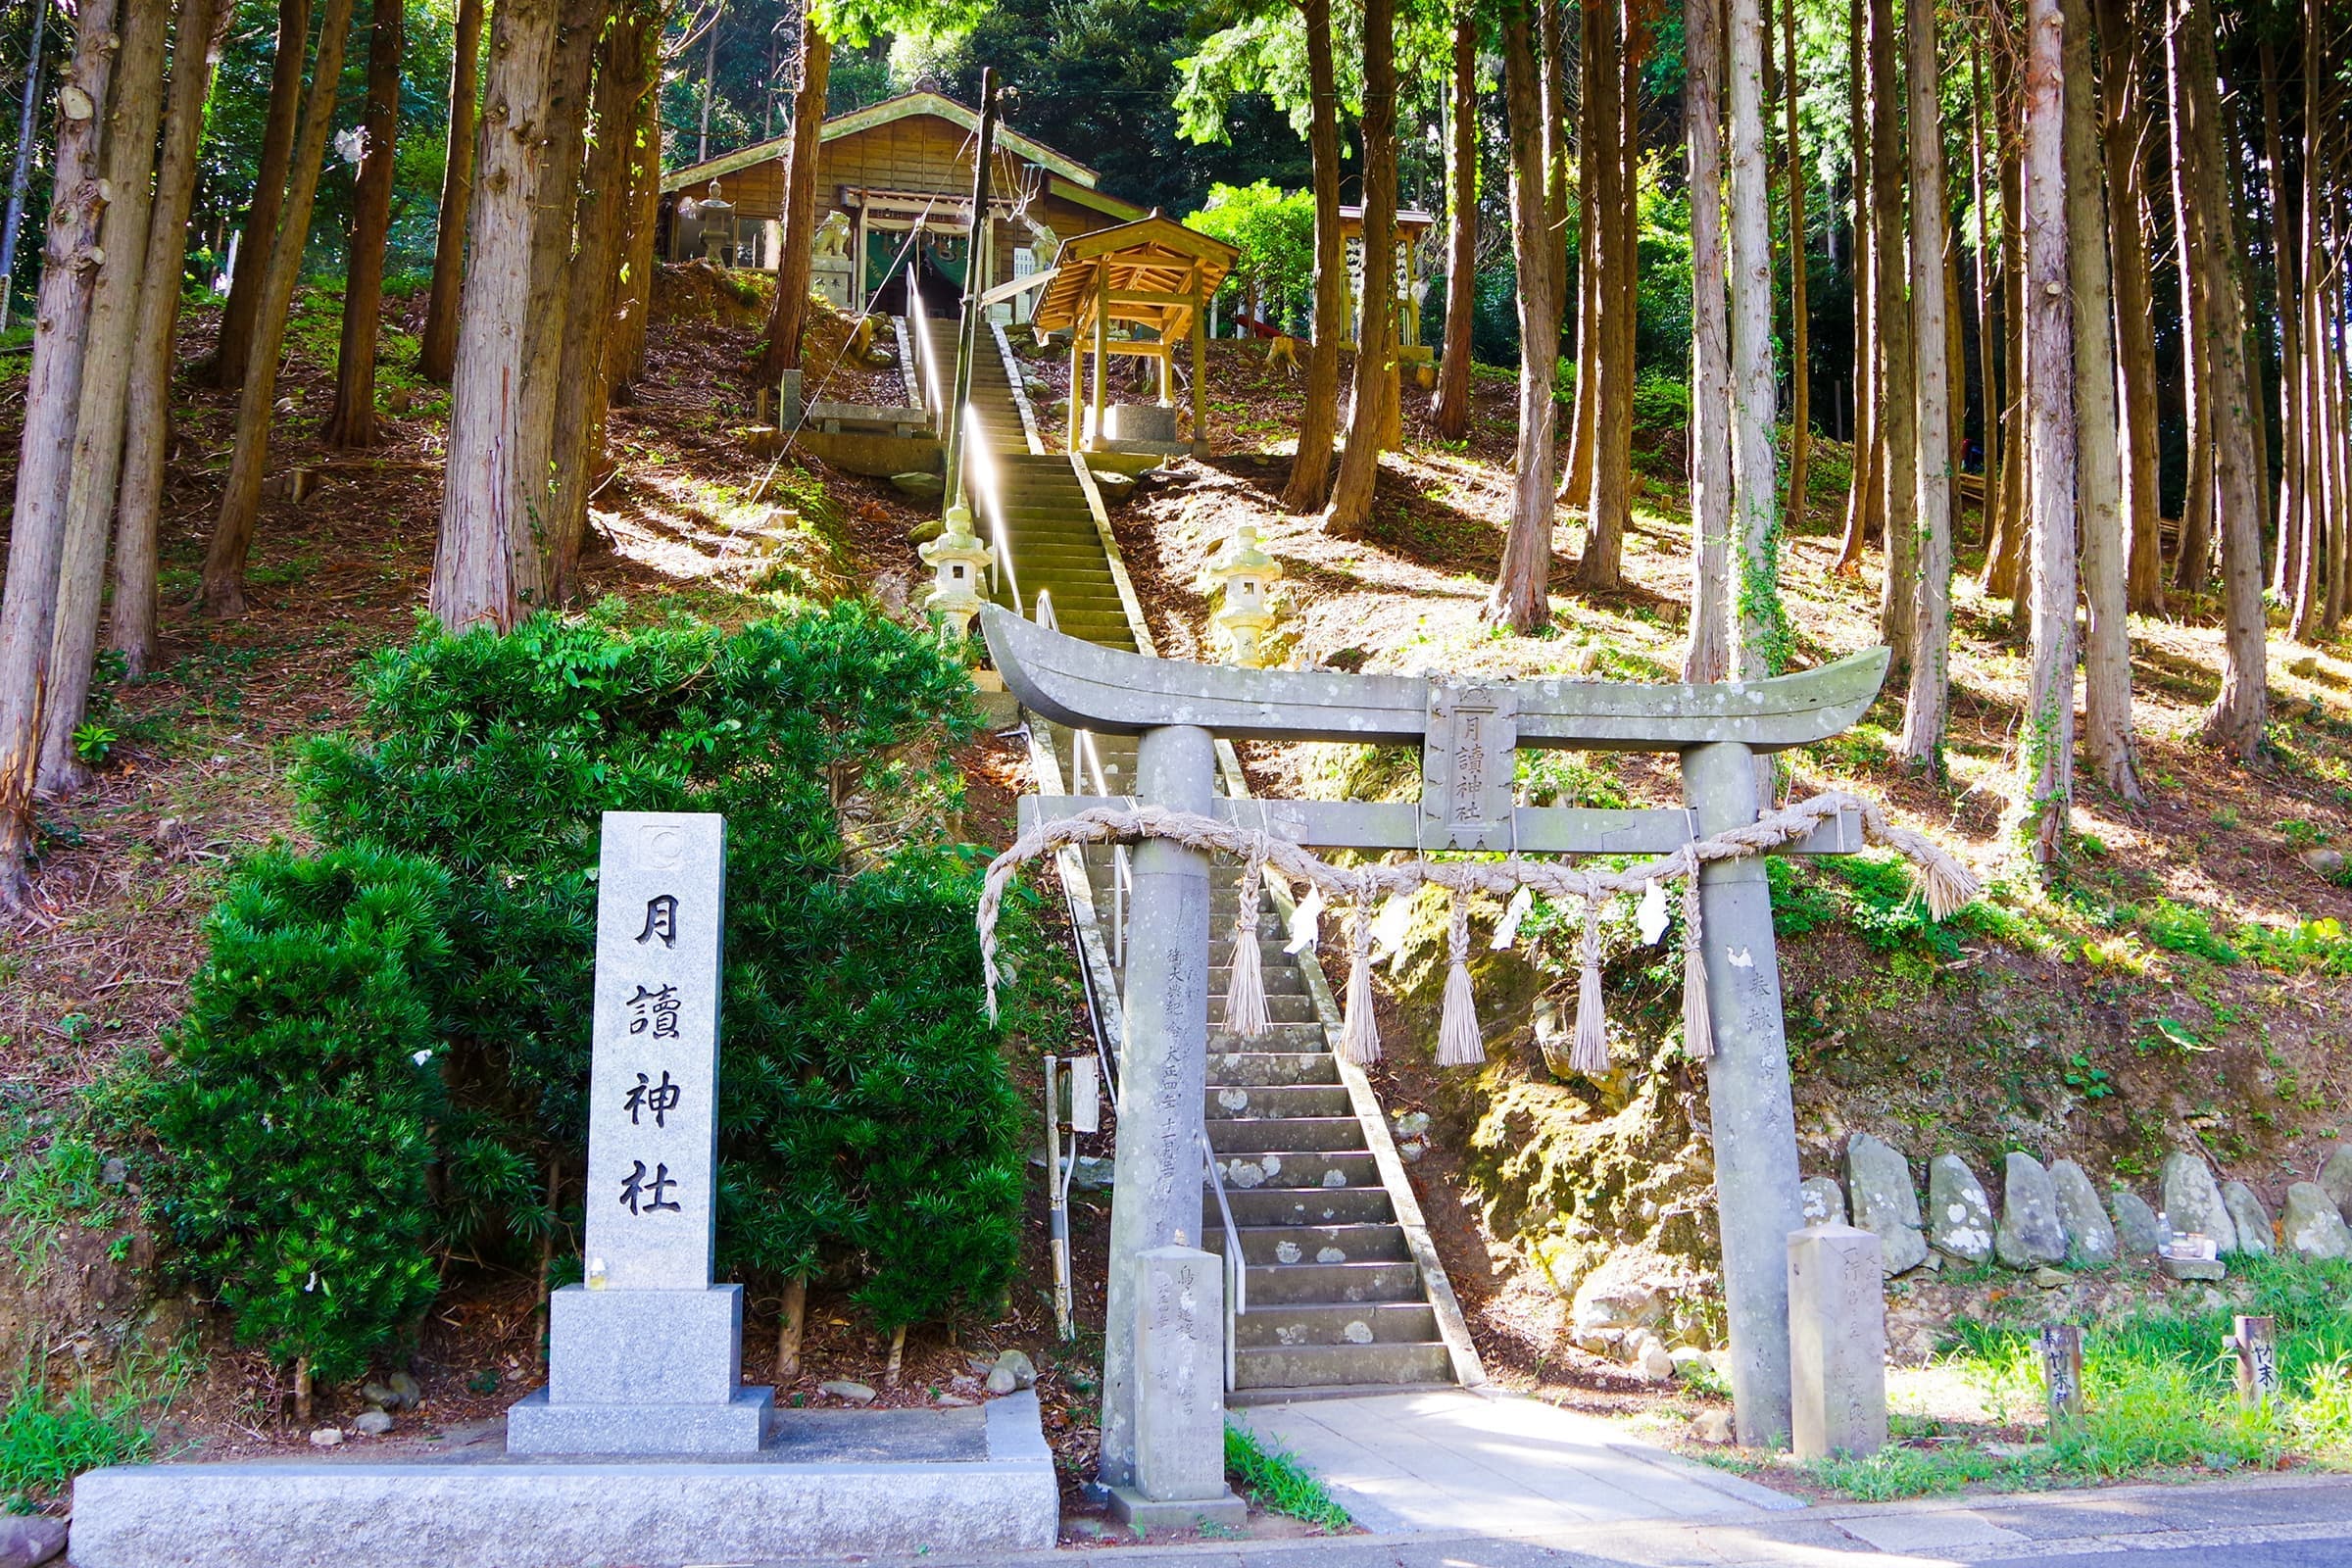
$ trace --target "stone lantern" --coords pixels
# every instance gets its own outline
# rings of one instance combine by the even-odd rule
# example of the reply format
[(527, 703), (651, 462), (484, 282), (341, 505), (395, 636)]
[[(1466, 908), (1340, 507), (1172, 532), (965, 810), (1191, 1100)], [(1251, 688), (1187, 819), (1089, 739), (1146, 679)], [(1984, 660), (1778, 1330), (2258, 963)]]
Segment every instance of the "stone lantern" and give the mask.
[(918, 549), (920, 557), (934, 571), (934, 585), (924, 607), (947, 617), (958, 641), (968, 636), (970, 623), (985, 602), (979, 588), (984, 574), (993, 564), (994, 548), (978, 540), (971, 530), (970, 512), (956, 505), (946, 513), (946, 532)]
[(1223, 605), (1214, 618), (1232, 647), (1234, 662), (1245, 667), (1260, 667), (1262, 637), (1276, 619), (1268, 602), (1274, 585), (1282, 576), (1281, 564), (1258, 548), (1256, 527), (1243, 523), (1227, 546), (1205, 568), (1207, 577), (1224, 588)]

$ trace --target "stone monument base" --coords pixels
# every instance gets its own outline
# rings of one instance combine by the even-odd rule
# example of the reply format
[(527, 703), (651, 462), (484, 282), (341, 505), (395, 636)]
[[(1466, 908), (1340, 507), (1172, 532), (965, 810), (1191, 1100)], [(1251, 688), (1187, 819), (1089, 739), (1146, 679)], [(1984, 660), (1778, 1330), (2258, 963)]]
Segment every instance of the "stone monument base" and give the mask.
[(545, 1389), (532, 1393), (509, 1409), (507, 1450), (515, 1455), (605, 1457), (709, 1457), (757, 1454), (772, 1405), (772, 1389), (745, 1388), (726, 1404), (639, 1404), (551, 1403)]
[(1247, 1513), (1247, 1501), (1229, 1489), (1219, 1496), (1203, 1499), (1161, 1501), (1148, 1498), (1133, 1487), (1115, 1486), (1109, 1489), (1108, 1514), (1142, 1534), (1157, 1531), (1194, 1530), (1205, 1525), (1237, 1530), (1245, 1525)]
[(470, 1445), (431, 1456), (116, 1466), (83, 1474), (74, 1485), (73, 1561), (81, 1568), (574, 1568), (583, 1563), (631, 1563), (649, 1568), (812, 1557), (927, 1555), (949, 1561), (978, 1553), (1052, 1548), (1058, 1529), (1058, 1490), (1034, 1393), (1020, 1393), (973, 1408), (901, 1411), (777, 1411), (766, 1444), (758, 1453), (701, 1460), (526, 1457), (502, 1452), (495, 1429)]

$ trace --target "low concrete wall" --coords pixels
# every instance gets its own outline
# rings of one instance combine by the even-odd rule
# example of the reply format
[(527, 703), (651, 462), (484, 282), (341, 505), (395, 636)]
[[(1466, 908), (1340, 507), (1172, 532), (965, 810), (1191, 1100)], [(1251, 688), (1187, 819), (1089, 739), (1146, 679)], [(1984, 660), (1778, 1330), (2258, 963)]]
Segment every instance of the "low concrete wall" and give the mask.
[(944, 472), (944, 459), (940, 441), (931, 437), (902, 437), (871, 433), (830, 432), (805, 427), (793, 438), (794, 447), (846, 471), (880, 478), (903, 472)]
[(499, 1452), (413, 1461), (317, 1460), (110, 1467), (75, 1481), (70, 1553), (77, 1568), (567, 1568), (594, 1562), (668, 1568), (698, 1563), (855, 1555), (930, 1555), (952, 1561), (969, 1553), (1051, 1548), (1058, 1531), (1058, 1491), (1034, 1393), (1022, 1393), (970, 1411), (935, 1411), (941, 1422), (977, 1415), (986, 1436), (969, 1460), (788, 1458), (826, 1446), (788, 1443), (737, 1459), (640, 1461), (511, 1457)]

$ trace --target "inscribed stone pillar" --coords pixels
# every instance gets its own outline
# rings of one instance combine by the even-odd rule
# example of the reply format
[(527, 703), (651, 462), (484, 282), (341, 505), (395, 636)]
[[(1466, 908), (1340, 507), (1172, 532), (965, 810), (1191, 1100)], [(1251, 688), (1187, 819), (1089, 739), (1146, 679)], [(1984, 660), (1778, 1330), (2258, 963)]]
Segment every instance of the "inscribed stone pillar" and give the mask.
[[(1207, 1030), (1208, 859), (1204, 853), (1152, 837), (1134, 850), (1125, 983), (1126, 1038), (1123, 1042), (1106, 1310), (1100, 1478), (1108, 1486), (1131, 1486), (1135, 1479), (1137, 1376), (1135, 1336), (1138, 1260), (1147, 1250), (1200, 1239), (1205, 1167), (1200, 1146)], [(1210, 733), (1189, 725), (1147, 730), (1140, 740), (1137, 766), (1141, 800), (1202, 815), (1211, 810), (1215, 760)]]
[[(1761, 857), (1710, 862), (1700, 870), (1702, 937), (1715, 1049), (1707, 1069), (1720, 1235), (1730, 1333), (1736, 1427), (1743, 1446), (1777, 1446), (1788, 1440), (1790, 1415), (1788, 1310), (1784, 1238), (1803, 1225), (1799, 1172), (1767, 875)], [(1681, 754), (1685, 794), (1701, 837), (1751, 824), (1758, 810), (1754, 756), (1743, 744), (1722, 743), (1696, 746)]]
[(772, 1394), (740, 1387), (742, 1287), (711, 1284), (715, 1200), (717, 1054), (724, 885), (723, 819), (714, 813), (606, 812), (601, 851), (582, 1284), (555, 1292), (550, 1302), (549, 1384), (509, 1412), (510, 1452), (672, 1454), (757, 1451)]
[(1223, 1281), (1221, 1260), (1200, 1249), (1173, 1246), (1148, 1250), (1140, 1255), (1135, 1329), (1137, 1388), (1135, 1491), (1151, 1501), (1187, 1501), (1219, 1498), (1226, 1494), (1223, 1446)]
[(1787, 1239), (1792, 1446), (1798, 1460), (1820, 1459), (1838, 1453), (1863, 1458), (1885, 1446), (1887, 1433), (1885, 1367), (1884, 1287), (1880, 1241), (1872, 1232), (1835, 1223), (1792, 1232)]

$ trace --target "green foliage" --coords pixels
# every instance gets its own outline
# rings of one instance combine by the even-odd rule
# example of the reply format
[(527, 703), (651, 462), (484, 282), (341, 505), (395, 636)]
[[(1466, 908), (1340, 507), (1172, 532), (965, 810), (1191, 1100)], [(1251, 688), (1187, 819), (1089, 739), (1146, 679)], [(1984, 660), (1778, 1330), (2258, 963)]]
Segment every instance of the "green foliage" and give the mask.
[(94, 767), (104, 765), (110, 758), (114, 746), (122, 739), (118, 731), (96, 720), (85, 720), (74, 729), (71, 736), (71, 744), (75, 757), (85, 764)]
[(306, 857), (271, 851), (239, 868), (208, 922), (209, 961), (192, 986), (188, 1015), (167, 1040), (176, 1070), (157, 1082), (146, 1118), (172, 1167), (163, 1210), (194, 1272), (213, 1286), (234, 1316), (238, 1337), (283, 1361), (308, 1356), (315, 1374), (330, 1383), (354, 1376), (403, 1337), (432, 1298), (436, 1283), (428, 1173), (434, 1154), (433, 1123), (447, 1118), (433, 1059), (441, 1044), (436, 1003), (452, 966), (449, 877), (427, 860), (359, 845)]
[(1646, 369), (1637, 379), (1634, 394), (1634, 421), (1637, 428), (1644, 430), (1680, 430), (1688, 427), (1691, 415), (1691, 393), (1688, 377)]
[(1909, 953), (1947, 961), (1960, 956), (1956, 927), (1972, 922), (1981, 906), (1972, 906), (1954, 922), (1934, 921), (1905, 862), (1886, 851), (1826, 858), (1803, 865), (1784, 856), (1766, 858), (1776, 936), (1789, 937), (1842, 923), (1880, 954)]
[[(470, 1157), (495, 1177), (521, 1152), (573, 1156), (584, 1134), (597, 836), (604, 809), (721, 811), (727, 818), (729, 861), (721, 1117), (720, 1258), (729, 1266), (774, 1276), (850, 1263), (861, 1303), (887, 1328), (997, 1296), (1010, 1274), (1020, 1172), (1015, 1104), (992, 1035), (979, 1021), (979, 972), (972, 915), (982, 866), (939, 831), (960, 796), (944, 748), (972, 734), (968, 677), (929, 640), (855, 603), (798, 612), (729, 632), (688, 621), (623, 633), (613, 608), (585, 618), (533, 617), (505, 637), (424, 632), (414, 645), (379, 655), (362, 679), (368, 707), (358, 736), (315, 742), (298, 774), (310, 821), (327, 843), (369, 839), (431, 859), (448, 874), (458, 954), (438, 1000), (452, 1046), (452, 1090), (495, 1137)], [(525, 1234), (545, 1219), (496, 1199), (449, 1228)], [(859, 824), (853, 852), (835, 800), (888, 803), (891, 821)], [(1015, 904), (1004, 935), (1016, 954), (1026, 938), (1025, 906)], [(1029, 1017), (1015, 986), (1009, 1020)]]
[(2188, 954), (2222, 966), (2234, 965), (2243, 956), (2214, 931), (2208, 915), (2202, 909), (2159, 899), (2152, 908), (2138, 911), (2139, 920), (2153, 944), (2168, 951)]
[[(1849, 1495), (1875, 1501), (1984, 1484), (2014, 1488), (2054, 1479), (2113, 1479), (2165, 1471), (2274, 1467), (2295, 1457), (2340, 1464), (2352, 1451), (2352, 1320), (2341, 1307), (2352, 1282), (2352, 1263), (2276, 1256), (2236, 1258), (2232, 1264), (2253, 1299), (2207, 1308), (2187, 1296), (2142, 1306), (2114, 1322), (2089, 1327), (2083, 1344), (2084, 1413), (2031, 1448), (1996, 1454), (1963, 1444), (1929, 1450), (1895, 1446), (1867, 1460), (1835, 1459), (1810, 1467), (1816, 1478)], [(2041, 1399), (2041, 1375), (2031, 1324), (1961, 1318), (1951, 1364), (2002, 1402), (2031, 1407)], [(2232, 1387), (2232, 1362), (2218, 1350), (2235, 1312), (2269, 1314), (2275, 1322), (2281, 1392), (2267, 1407), (2240, 1408)]]
[(113, 1228), (122, 1217), (116, 1197), (104, 1182), (104, 1157), (77, 1126), (58, 1130), (52, 1117), (10, 1108), (0, 1123), (0, 1213), (8, 1231), (10, 1249), (27, 1286), (38, 1280), (70, 1227), (101, 1232)]
[(1288, 1515), (1334, 1534), (1351, 1528), (1352, 1516), (1331, 1496), (1320, 1481), (1287, 1450), (1263, 1443), (1247, 1428), (1229, 1423), (1226, 1428), (1225, 1454), (1228, 1473), (1233, 1484), (1269, 1511)]
[(138, 1422), (137, 1400), (102, 1399), (86, 1383), (58, 1402), (47, 1396), (37, 1369), (26, 1372), (14, 1396), (0, 1409), (0, 1513), (26, 1512), (55, 1496), (78, 1474), (94, 1468), (145, 1459), (153, 1452), (153, 1436)]
[(2237, 944), (2261, 965), (2285, 972), (2316, 972), (2334, 977), (2352, 976), (2352, 937), (2334, 916), (2302, 920), (2290, 926), (2267, 926), (2251, 923), (2240, 926), (2236, 934)]
[(1187, 225), (1234, 246), (1240, 254), (1224, 289), (1230, 302), (1242, 302), (1253, 289), (1262, 318), (1279, 322), (1300, 321), (1311, 316), (1314, 263), (1314, 210), (1311, 190), (1284, 191), (1263, 179), (1248, 186), (1212, 185), (1206, 205), (1185, 220)]

